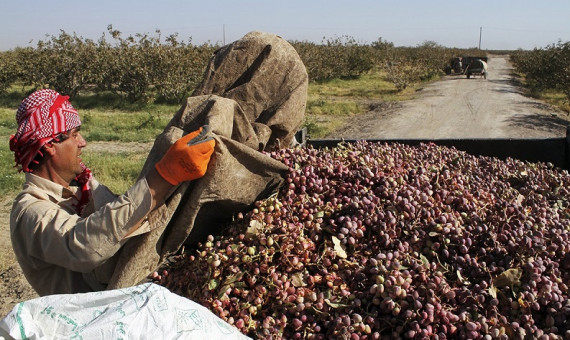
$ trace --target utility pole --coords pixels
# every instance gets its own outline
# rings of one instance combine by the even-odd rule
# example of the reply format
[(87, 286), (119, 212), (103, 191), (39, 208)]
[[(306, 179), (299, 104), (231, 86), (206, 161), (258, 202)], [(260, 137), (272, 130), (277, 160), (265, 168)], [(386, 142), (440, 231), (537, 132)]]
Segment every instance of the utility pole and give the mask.
[(223, 44), (225, 47), (225, 24), (223, 24)]
[(482, 31), (482, 27), (480, 27), (480, 31), (479, 42), (479, 51), (481, 48), (481, 41)]

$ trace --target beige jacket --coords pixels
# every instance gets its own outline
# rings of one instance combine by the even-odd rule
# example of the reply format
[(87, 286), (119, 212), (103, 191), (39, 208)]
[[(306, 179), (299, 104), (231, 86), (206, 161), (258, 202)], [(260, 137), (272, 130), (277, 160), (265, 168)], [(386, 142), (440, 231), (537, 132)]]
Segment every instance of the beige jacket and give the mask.
[(74, 206), (78, 203), (79, 188), (72, 186), (66, 188), (60, 185), (30, 173), (26, 173), (26, 180), (21, 193), (15, 198), (10, 216), (11, 238), (14, 252), (27, 279), (40, 296), (63, 293), (73, 293), (103, 290), (113, 273), (115, 261), (113, 257), (128, 238), (148, 231), (148, 223), (144, 222), (134, 233), (127, 235), (128, 230), (142, 220), (150, 212), (151, 196), (146, 179), (141, 179), (123, 195), (116, 196), (105, 186), (92, 179), (90, 183), (92, 194), (90, 201), (84, 210), (83, 217), (76, 214)]

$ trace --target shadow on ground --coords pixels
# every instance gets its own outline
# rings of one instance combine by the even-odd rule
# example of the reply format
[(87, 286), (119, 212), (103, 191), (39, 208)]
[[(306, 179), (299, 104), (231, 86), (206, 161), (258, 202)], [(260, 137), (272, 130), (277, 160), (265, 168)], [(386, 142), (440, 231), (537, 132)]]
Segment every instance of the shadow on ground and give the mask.
[[(570, 125), (570, 122), (553, 114), (550, 116), (546, 116), (543, 114), (528, 114), (526, 115), (518, 116), (508, 119), (507, 122), (510, 126), (523, 128), (553, 132), (559, 130), (565, 130), (566, 127)], [(545, 104), (530, 102), (525, 105), (535, 105), (541, 106)]]

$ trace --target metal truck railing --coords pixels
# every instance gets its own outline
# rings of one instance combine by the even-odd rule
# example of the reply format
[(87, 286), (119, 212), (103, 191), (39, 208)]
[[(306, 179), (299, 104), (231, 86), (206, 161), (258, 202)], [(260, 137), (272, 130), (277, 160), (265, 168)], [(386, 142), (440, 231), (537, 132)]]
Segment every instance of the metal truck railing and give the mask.
[[(438, 145), (445, 146), (452, 146), (460, 150), (465, 151), (473, 155), (488, 156), (503, 159), (508, 157), (531, 162), (549, 162), (556, 166), (570, 171), (570, 127), (566, 127), (566, 137), (517, 139), (509, 138), (486, 139), (482, 138), (440, 139), (428, 140), (430, 139), (366, 139), (367, 141), (372, 142), (399, 143), (409, 145), (417, 145), (432, 142)], [(298, 131), (296, 138), (301, 145), (310, 145), (316, 148), (327, 147), (333, 147), (342, 142), (354, 142), (358, 139), (310, 139), (307, 135), (305, 129)]]

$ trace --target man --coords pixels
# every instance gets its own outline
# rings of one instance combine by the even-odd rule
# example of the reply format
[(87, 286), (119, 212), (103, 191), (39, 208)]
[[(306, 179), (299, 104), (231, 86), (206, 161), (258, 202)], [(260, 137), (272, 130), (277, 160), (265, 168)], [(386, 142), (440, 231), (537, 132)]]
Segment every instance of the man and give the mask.
[(150, 231), (145, 217), (164, 200), (173, 187), (181, 183), (203, 177), (215, 146), (214, 140), (205, 136), (206, 129), (200, 129), (179, 139), (147, 175), (136, 182), (125, 194), (116, 196), (106, 187), (95, 180), (80, 158), (86, 143), (80, 132), (81, 122), (78, 114), (67, 98), (52, 90), (46, 89), (34, 92), (21, 103), (16, 114), (18, 130), (10, 139), (10, 148), (15, 154), (15, 160), (26, 176), (22, 191), (14, 200), (10, 219), (11, 237), (15, 254), (27, 279), (39, 295), (96, 291), (105, 289), (115, 263), (113, 257), (128, 238)]

